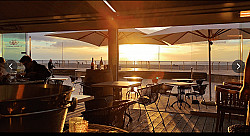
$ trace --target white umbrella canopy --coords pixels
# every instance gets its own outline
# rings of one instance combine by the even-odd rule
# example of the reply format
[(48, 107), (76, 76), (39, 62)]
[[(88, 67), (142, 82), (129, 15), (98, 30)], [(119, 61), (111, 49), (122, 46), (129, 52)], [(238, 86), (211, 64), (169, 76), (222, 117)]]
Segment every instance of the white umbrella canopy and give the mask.
[(210, 102), (211, 100), (211, 45), (214, 43), (211, 41), (218, 40), (239, 39), (240, 39), (240, 35), (245, 39), (250, 39), (250, 23), (232, 23), (230, 24), (217, 24), (203, 25), (183, 26), (177, 26), (169, 27), (165, 29), (149, 34), (143, 37), (155, 38), (153, 39), (155, 39), (166, 42), (172, 45), (179, 44), (194, 42), (208, 41), (209, 51), (209, 88)]
[[(98, 46), (107, 46), (108, 44), (108, 30), (88, 30), (84, 31), (76, 32), (64, 33), (48, 34), (44, 36), (51, 36), (56, 37), (67, 38), (81, 41), (85, 42)], [(162, 45), (166, 45), (166, 43), (156, 40), (158, 39), (148, 38), (144, 38), (143, 36), (147, 35), (141, 31), (134, 28), (130, 28), (128, 29), (118, 29), (118, 44), (151, 44)]]
[(172, 45), (179, 44), (194, 42), (208, 41), (208, 40), (212, 41), (217, 40), (240, 39), (236, 36), (228, 36), (231, 35), (243, 35), (244, 40), (245, 39), (249, 39), (250, 37), (249, 32), (250, 34), (250, 24), (248, 23), (233, 23), (231, 24), (218, 24), (204, 25), (184, 26), (175, 26), (171, 27), (152, 33), (145, 36), (143, 37), (147, 37), (156, 39), (162, 41), (162, 40)]

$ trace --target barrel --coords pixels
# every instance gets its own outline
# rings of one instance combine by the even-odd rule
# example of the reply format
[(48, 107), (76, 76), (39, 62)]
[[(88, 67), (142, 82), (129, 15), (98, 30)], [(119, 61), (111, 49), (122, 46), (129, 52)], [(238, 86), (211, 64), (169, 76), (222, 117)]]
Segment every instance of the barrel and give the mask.
[(21, 84), (17, 85), (0, 85), (0, 128), (0, 132), (62, 132), (65, 120), (68, 110), (68, 102), (71, 96), (71, 92), (73, 91), (72, 87), (63, 85), (34, 84)]
[(85, 106), (86, 110), (101, 108), (109, 106), (112, 106), (113, 100), (113, 88), (109, 87), (91, 87), (92, 83), (93, 84), (104, 82), (113, 81), (113, 79), (112, 72), (109, 70), (98, 70), (100, 69), (94, 70), (90, 69), (86, 69), (86, 74), (84, 80), (84, 85), (85, 83), (83, 94), (87, 95), (91, 95), (94, 96), (95, 99), (90, 101), (85, 102)]

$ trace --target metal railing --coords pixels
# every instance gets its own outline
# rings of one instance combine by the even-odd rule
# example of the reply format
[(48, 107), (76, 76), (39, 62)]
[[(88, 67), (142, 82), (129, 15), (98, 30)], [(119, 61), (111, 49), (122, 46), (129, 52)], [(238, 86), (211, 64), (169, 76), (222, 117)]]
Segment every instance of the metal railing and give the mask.
[[(206, 61), (120, 61), (119, 64), (120, 68), (134, 68), (153, 69), (158, 69), (177, 70), (190, 70), (192, 66), (192, 68), (197, 71), (202, 70), (208, 70), (208, 62)], [(53, 60), (53, 64), (58, 68), (90, 68), (91, 60)], [(213, 71), (217, 70), (232, 70), (232, 63), (234, 62), (218, 61), (213, 61), (212, 60), (211, 65)], [(47, 66), (49, 60), (36, 60), (37, 62), (46, 66)], [(108, 60), (104, 60), (104, 65), (108, 64)], [(99, 64), (99, 61), (96, 61), (96, 64)]]

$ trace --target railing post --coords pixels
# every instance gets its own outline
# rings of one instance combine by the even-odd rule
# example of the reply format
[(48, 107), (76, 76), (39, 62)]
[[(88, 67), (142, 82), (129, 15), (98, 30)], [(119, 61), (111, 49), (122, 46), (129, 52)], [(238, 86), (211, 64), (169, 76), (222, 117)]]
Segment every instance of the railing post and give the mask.
[(212, 62), (212, 69), (213, 71), (213, 66), (214, 62)]
[(183, 71), (184, 69), (184, 60), (183, 62)]
[(197, 67), (197, 60), (196, 63), (196, 70), (198, 70)]
[(171, 72), (172, 70), (172, 60), (171, 62)]
[(227, 71), (228, 69), (228, 61), (227, 63)]
[(159, 60), (158, 68), (160, 69), (160, 62)]
[(218, 70), (220, 70), (220, 62), (218, 62)]

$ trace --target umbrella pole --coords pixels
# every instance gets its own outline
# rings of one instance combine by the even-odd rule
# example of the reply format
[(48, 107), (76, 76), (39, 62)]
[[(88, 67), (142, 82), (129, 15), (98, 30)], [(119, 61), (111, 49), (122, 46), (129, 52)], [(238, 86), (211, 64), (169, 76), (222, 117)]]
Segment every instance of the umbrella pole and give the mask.
[(208, 43), (210, 44), (208, 46), (209, 50), (208, 48), (209, 54), (209, 98), (211, 102), (211, 47), (212, 43), (209, 39)]

